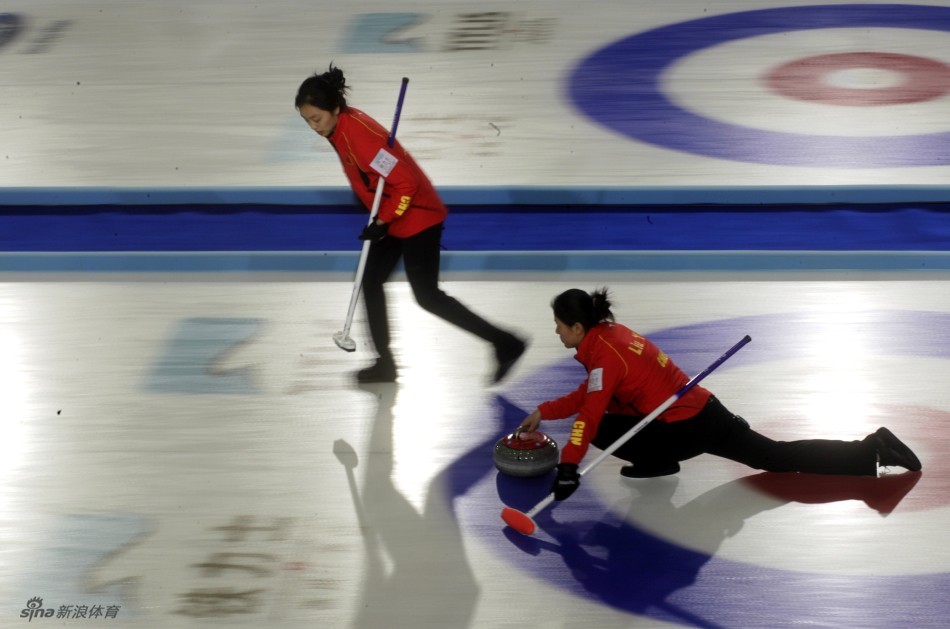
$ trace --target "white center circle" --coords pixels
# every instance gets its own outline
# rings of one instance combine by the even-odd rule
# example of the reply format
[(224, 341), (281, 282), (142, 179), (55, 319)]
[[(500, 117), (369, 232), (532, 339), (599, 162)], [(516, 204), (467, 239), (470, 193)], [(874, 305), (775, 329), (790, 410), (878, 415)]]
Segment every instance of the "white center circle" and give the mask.
[(829, 73), (825, 78), (825, 82), (833, 86), (846, 89), (865, 89), (870, 90), (897, 87), (906, 82), (901, 72), (876, 68), (853, 68)]

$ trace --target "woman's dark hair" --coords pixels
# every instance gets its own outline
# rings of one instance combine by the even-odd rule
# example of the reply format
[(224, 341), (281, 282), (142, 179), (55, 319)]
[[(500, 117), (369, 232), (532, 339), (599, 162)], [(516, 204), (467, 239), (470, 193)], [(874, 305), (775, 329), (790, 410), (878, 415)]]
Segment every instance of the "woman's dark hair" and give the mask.
[(350, 88), (346, 83), (343, 72), (331, 63), (328, 70), (323, 73), (316, 73), (304, 80), (298, 90), (295, 100), (295, 108), (299, 109), (303, 105), (307, 104), (326, 111), (333, 111), (338, 107), (342, 109), (346, 107), (346, 93)]
[(591, 295), (580, 289), (570, 289), (555, 297), (551, 304), (555, 317), (569, 326), (580, 322), (586, 332), (603, 321), (614, 321), (614, 316), (610, 309), (610, 304), (607, 287), (595, 290)]

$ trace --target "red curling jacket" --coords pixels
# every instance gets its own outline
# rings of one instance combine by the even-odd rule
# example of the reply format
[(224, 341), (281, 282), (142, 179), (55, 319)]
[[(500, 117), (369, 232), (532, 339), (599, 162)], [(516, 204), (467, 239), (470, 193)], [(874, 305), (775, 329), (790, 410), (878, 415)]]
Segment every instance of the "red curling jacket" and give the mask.
[(367, 209), (371, 209), (381, 173), (387, 166), (374, 162), (382, 149), (397, 161), (385, 178), (385, 185), (378, 215), (379, 219), (389, 224), (388, 234), (401, 238), (414, 235), (445, 220), (447, 210), (431, 182), (409, 153), (396, 140), (392, 149), (388, 147), (389, 132), (364, 112), (351, 107), (345, 107), (340, 111), (336, 127), (328, 139), (337, 152), (346, 175), (354, 192)]
[[(655, 344), (621, 324), (603, 322), (589, 330), (578, 347), (575, 357), (587, 370), (589, 376), (574, 392), (555, 400), (543, 403), (538, 406), (542, 419), (550, 420), (566, 418), (577, 414), (568, 443), (562, 449), (561, 461), (579, 464), (587, 452), (590, 443), (596, 435), (605, 413), (629, 415), (642, 418), (653, 411), (690, 380)], [(691, 418), (702, 410), (712, 393), (696, 385), (656, 419), (660, 421), (673, 422)]]

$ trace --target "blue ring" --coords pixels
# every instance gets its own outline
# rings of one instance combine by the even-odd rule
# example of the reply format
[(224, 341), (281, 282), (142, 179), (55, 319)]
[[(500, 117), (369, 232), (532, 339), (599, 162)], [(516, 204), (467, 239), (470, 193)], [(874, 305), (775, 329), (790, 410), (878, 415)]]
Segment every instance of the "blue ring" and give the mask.
[[(531, 538), (504, 528), (499, 516), (502, 502), (525, 512), (548, 493), (551, 476), (534, 479), (511, 479), (495, 472), (490, 461), (494, 438), (481, 443), (450, 466), (448, 495), (452, 502), (458, 501), (458, 519), (465, 530), (472, 532), (523, 571), (578, 596), (597, 601), (617, 609), (670, 622), (702, 626), (786, 626), (790, 621), (823, 624), (828, 608), (847, 612), (849, 626), (888, 626), (943, 627), (950, 612), (950, 598), (932, 596), (932, 592), (950, 590), (950, 573), (876, 576), (840, 575), (785, 570), (718, 557), (663, 540), (610, 513), (593, 492), (578, 492), (571, 499), (535, 518), (542, 530)], [(821, 326), (815, 326), (812, 314), (763, 315), (726, 319), (662, 330), (646, 335), (671, 355), (686, 373), (699, 373), (720, 351), (708, 348), (710, 338), (722, 339), (724, 349), (748, 332), (754, 341), (719, 369), (804, 358), (820, 341)], [(915, 311), (868, 311), (853, 324), (860, 335), (869, 339), (876, 355), (950, 358), (950, 313)], [(551, 399), (573, 389), (584, 377), (583, 368), (569, 357), (511, 384), (509, 395), (532, 400)], [(523, 418), (525, 410), (503, 400), (499, 433), (513, 429)], [(483, 481), (488, 474), (495, 474), (495, 483)]]
[(864, 168), (927, 166), (950, 164), (950, 132), (911, 135), (866, 137), (810, 135), (760, 130), (708, 119), (678, 107), (661, 90), (660, 80), (664, 70), (684, 56), (715, 45), (744, 38), (811, 29), (879, 27), (950, 31), (950, 7), (911, 5), (821, 5), (760, 10), (722, 15), (665, 26), (628, 37), (606, 46), (582, 61), (569, 77), (569, 96), (580, 110), (603, 125), (626, 136), (658, 146), (721, 159), (781, 165)]

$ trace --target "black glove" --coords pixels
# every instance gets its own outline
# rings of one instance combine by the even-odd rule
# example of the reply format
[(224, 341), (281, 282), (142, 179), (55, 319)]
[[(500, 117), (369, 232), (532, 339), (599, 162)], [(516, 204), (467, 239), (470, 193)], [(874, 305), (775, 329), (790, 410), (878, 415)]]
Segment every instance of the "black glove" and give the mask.
[(580, 486), (580, 477), (577, 464), (571, 463), (561, 463), (557, 465), (557, 474), (551, 490), (554, 495), (555, 500), (561, 501), (569, 497)]
[(360, 240), (368, 240), (371, 242), (376, 242), (382, 239), (387, 235), (388, 227), (388, 223), (378, 223), (374, 221), (366, 225), (359, 237)]

